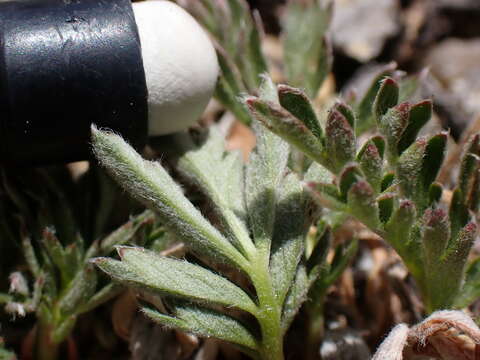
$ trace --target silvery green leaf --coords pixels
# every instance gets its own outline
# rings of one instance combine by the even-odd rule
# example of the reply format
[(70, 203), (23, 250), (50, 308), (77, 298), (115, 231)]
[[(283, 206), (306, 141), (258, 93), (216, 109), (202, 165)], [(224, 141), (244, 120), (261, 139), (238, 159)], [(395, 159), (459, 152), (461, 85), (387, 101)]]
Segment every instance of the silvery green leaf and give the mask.
[(256, 97), (247, 97), (245, 102), (252, 116), (272, 132), (276, 134), (298, 148), (313, 160), (324, 165), (328, 162), (323, 152), (324, 148), (320, 140), (306, 127), (304, 123), (282, 108), (277, 103), (268, 102)]
[(154, 220), (154, 214), (151, 210), (146, 210), (140, 214), (133, 217), (126, 223), (115, 230), (101, 241), (99, 250), (101, 254), (108, 254), (113, 251), (115, 246), (119, 245), (123, 245), (130, 241), (141, 229), (148, 224), (151, 224)]
[(258, 311), (255, 303), (243, 290), (228, 280), (200, 266), (181, 260), (166, 257), (141, 248), (127, 247), (118, 247), (122, 262), (108, 258), (97, 258), (94, 262), (98, 267), (119, 282), (147, 289), (175, 297), (184, 298), (199, 302), (206, 302), (220, 304), (225, 306), (238, 308), (254, 314)]
[(88, 265), (82, 270), (78, 271), (76, 275), (60, 298), (58, 304), (62, 313), (66, 315), (72, 315), (76, 313), (77, 308), (88, 302), (95, 292), (97, 281), (97, 274), (92, 265)]
[(307, 299), (307, 294), (310, 286), (309, 280), (306, 269), (305, 264), (300, 263), (297, 269), (293, 283), (289, 290), (287, 296), (283, 305), (282, 316), (282, 327), (283, 333), (286, 333), (294, 318), (298, 312), (301, 306)]
[(407, 266), (412, 273), (416, 276), (423, 274), (423, 266), (422, 251), (421, 244), (416, 242), (412, 235), (414, 229), (414, 225), (417, 215), (417, 211), (414, 203), (409, 200), (401, 200), (398, 206), (394, 211), (389, 220), (385, 226), (386, 241), (393, 247), (406, 263)]
[(471, 138), (466, 146), (461, 162), (458, 178), (458, 187), (461, 192), (462, 198), (461, 200), (466, 207), (472, 211), (477, 212), (480, 204), (480, 195), (478, 190), (480, 181), (480, 134), (474, 134)]
[(480, 296), (480, 258), (477, 258), (468, 265), (466, 272), (466, 276), (465, 281), (460, 292), (458, 293), (454, 303), (454, 307), (460, 309), (464, 308), (470, 305), (477, 300)]
[(347, 211), (347, 207), (345, 203), (346, 199), (343, 198), (339, 192), (337, 186), (333, 184), (318, 183), (314, 182), (304, 183), (304, 188), (309, 193), (313, 200), (317, 202), (319, 205), (330, 209), (344, 212)]
[(425, 259), (428, 263), (433, 264), (441, 258), (445, 254), (450, 238), (450, 226), (447, 214), (442, 208), (434, 208), (432, 209), (427, 209), (423, 215), (422, 228), (423, 234), (422, 232), (423, 243), (425, 254)]
[(74, 274), (74, 269), (70, 266), (71, 264), (67, 263), (67, 259), (65, 255), (65, 251), (62, 245), (56, 235), (54, 230), (50, 228), (46, 228), (43, 232), (42, 244), (44, 247), (51, 261), (60, 271), (61, 278), (64, 285), (68, 283)]
[[(445, 297), (451, 296), (448, 292), (448, 287), (445, 280), (444, 268), (442, 262), (450, 237), (450, 226), (447, 214), (443, 209), (427, 209), (423, 217), (422, 238), (426, 284), (428, 291), (428, 298), (432, 301), (440, 301), (445, 306), (450, 305), (443, 302)], [(433, 305), (437, 310), (439, 304)]]
[(273, 230), (275, 219), (275, 212), (278, 196), (278, 189), (285, 174), (289, 152), (289, 147), (287, 143), (279, 137), (271, 132), (267, 131), (257, 124), (255, 127), (257, 138), (257, 144), (255, 150), (251, 153), (249, 162), (246, 168), (246, 186), (245, 191), (250, 228), (256, 245), (269, 249), (271, 240), (273, 235)]
[(325, 128), (325, 151), (328, 157), (329, 168), (333, 171), (338, 172), (349, 162), (354, 160), (356, 148), (356, 140), (354, 131), (348, 119), (335, 107), (329, 111)]
[(458, 233), (456, 237), (451, 239), (444, 259), (447, 269), (453, 269), (450, 274), (453, 278), (455, 272), (457, 273), (459, 284), (463, 281), (464, 271), (465, 265), (477, 234), (478, 228), (476, 224), (473, 221), (466, 224)]
[(367, 226), (374, 231), (380, 229), (381, 225), (380, 222), (378, 205), (375, 196), (375, 192), (368, 182), (362, 180), (353, 184), (348, 191), (347, 200), (348, 208), (350, 213)]
[(123, 287), (117, 283), (111, 282), (106, 285), (92, 296), (85, 302), (75, 309), (75, 314), (80, 314), (92, 311), (95, 307), (99, 306), (113, 298), (123, 291)]
[(396, 194), (391, 192), (386, 192), (379, 195), (376, 200), (378, 204), (379, 212), (379, 218), (382, 224), (384, 224), (388, 222), (391, 217), (392, 214), (394, 209), (396, 197)]
[(470, 219), (470, 213), (468, 208), (464, 201), (464, 197), (460, 188), (456, 188), (453, 192), (452, 198), (450, 203), (449, 214), (450, 219), (451, 223), (451, 230), (452, 238), (456, 238), (459, 231), (467, 224)]
[(430, 291), (434, 292), (429, 296), (426, 305), (427, 310), (431, 311), (439, 309), (450, 308), (454, 302), (456, 297), (460, 290), (465, 278), (465, 268), (467, 259), (477, 233), (477, 226), (471, 221), (460, 231), (455, 239), (449, 245), (446, 255), (442, 257), (437, 265), (433, 270), (431, 275), (436, 282), (429, 287), (436, 286)]
[(344, 168), (342, 170), (341, 174), (339, 175), (338, 186), (340, 193), (341, 197), (346, 201), (347, 199), (347, 195), (350, 189), (353, 185), (359, 181), (364, 179), (364, 176), (358, 164), (354, 163), (350, 163)]
[(262, 74), (261, 78), (262, 80), (260, 86), (258, 90), (259, 96), (263, 101), (276, 105), (280, 105), (279, 98), (277, 89), (277, 85), (274, 83), (272, 78), (267, 74)]
[(279, 304), (282, 304), (295, 276), (296, 270), (303, 253), (306, 231), (308, 227), (307, 203), (303, 191), (303, 187), (295, 174), (290, 174), (282, 181), (276, 206), (274, 233), (272, 244), (270, 262), (270, 273)]
[(420, 212), (429, 206), (430, 185), (435, 181), (444, 159), (447, 142), (447, 133), (443, 132), (433, 136), (426, 142), (420, 138), (413, 144), (400, 156), (397, 166), (397, 176), (400, 181), (400, 186), (405, 196), (415, 201)]
[(305, 174), (303, 180), (306, 182), (330, 183), (333, 183), (334, 177), (332, 173), (327, 169), (323, 166), (316, 162), (312, 162)]
[(430, 201), (431, 191), (439, 191), (431, 188), (435, 181), (442, 166), (446, 152), (448, 137), (448, 132), (442, 132), (431, 137), (428, 141), (425, 150), (422, 164), (417, 186), (417, 190), (415, 200), (418, 207), (422, 211), (430, 205)]
[(343, 115), (348, 122), (351, 128), (354, 129), (358, 120), (357, 121), (356, 115), (351, 107), (347, 104), (341, 101), (337, 101), (332, 109), (334, 109)]
[(383, 79), (388, 76), (392, 75), (393, 71), (394, 71), (396, 66), (394, 63), (391, 63), (382, 68), (372, 81), (371, 85), (358, 103), (355, 109), (358, 117), (359, 122), (356, 128), (356, 133), (361, 134), (366, 131), (374, 125), (373, 106), (375, 100)]
[(417, 201), (421, 196), (423, 190), (419, 188), (420, 182), (420, 178), (425, 151), (428, 142), (423, 138), (418, 138), (409, 148), (404, 151), (398, 160), (396, 173), (399, 183), (401, 194), (405, 197)]
[(410, 107), (410, 112), (409, 117), (408, 124), (398, 143), (398, 153), (400, 154), (414, 142), (419, 132), (423, 127), (430, 119), (433, 111), (432, 104), (432, 100), (424, 100), (420, 102), (415, 104)]
[(368, 140), (361, 149), (357, 155), (357, 160), (363, 173), (364, 173), (367, 180), (377, 193), (380, 192), (383, 173), (383, 159), (378, 148), (373, 140)]
[(24, 256), (29, 269), (35, 277), (39, 276), (41, 272), (40, 266), (32, 244), (31, 238), (27, 235), (26, 234), (22, 234), (22, 244), (23, 254)]
[(234, 263), (242, 269), (246, 269), (248, 265), (246, 260), (238, 250), (215, 228), (210, 224), (185, 196), (179, 187), (160, 164), (142, 159), (120, 136), (92, 127), (92, 139), (94, 152), (99, 161), (110, 173), (132, 196), (157, 212), (167, 228), (176, 233), (179, 238), (195, 249), (217, 255), (222, 260), (228, 260)]
[(386, 77), (381, 81), (380, 86), (373, 105), (373, 111), (374, 115), (377, 120), (377, 123), (380, 123), (382, 116), (386, 114), (389, 109), (397, 105), (399, 97), (399, 87), (396, 81), (390, 77)]
[(258, 341), (244, 325), (240, 321), (216, 311), (187, 304), (175, 304), (173, 307), (173, 312), (172, 316), (164, 314), (152, 308), (143, 307), (142, 310), (144, 314), (154, 321), (166, 326), (175, 328), (201, 336), (208, 337), (213, 337), (230, 342), (255, 351), (259, 347)]
[(216, 214), (220, 219), (223, 232), (228, 238), (246, 257), (254, 250), (252, 242), (245, 224), (246, 216), (246, 211), (244, 199), (243, 179), (244, 175), (243, 168), (243, 163), (239, 153), (225, 151), (224, 139), (215, 128), (211, 128), (206, 141), (199, 147), (187, 151), (178, 161), (177, 168), (185, 178), (199, 187), (205, 194), (213, 207)]
[(298, 119), (302, 121), (318, 139), (323, 139), (323, 132), (313, 106), (307, 96), (302, 90), (285, 85), (278, 85), (278, 91), (279, 101), (282, 107), (288, 111)]
[(399, 155), (398, 148), (403, 135), (408, 125), (410, 113), (410, 104), (406, 103), (402, 103), (398, 105), (390, 108), (386, 112), (379, 120), (379, 128), (381, 132), (385, 137), (387, 144), (387, 158), (392, 165), (394, 165)]
[(460, 168), (459, 176), (459, 180), (458, 187), (461, 192), (462, 196), (462, 201), (466, 206), (471, 196), (471, 194), (475, 192), (475, 188), (477, 177), (478, 172), (480, 168), (480, 158), (478, 155), (471, 153), (467, 153), (463, 156)]

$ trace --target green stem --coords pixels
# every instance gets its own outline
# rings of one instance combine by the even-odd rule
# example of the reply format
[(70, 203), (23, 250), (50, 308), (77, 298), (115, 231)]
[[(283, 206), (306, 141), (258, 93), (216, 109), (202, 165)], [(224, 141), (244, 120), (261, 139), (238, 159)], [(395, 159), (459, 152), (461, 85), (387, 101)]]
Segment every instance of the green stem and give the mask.
[(281, 322), (281, 307), (277, 302), (275, 291), (272, 284), (269, 269), (269, 258), (265, 251), (259, 251), (258, 255), (252, 263), (252, 281), (256, 290), (259, 303), (259, 310), (257, 316), (261, 329), (262, 337), (260, 352), (260, 358), (263, 360), (284, 360), (283, 347), (283, 340)]
[(51, 324), (41, 321), (39, 321), (37, 327), (35, 343), (34, 352), (34, 360), (57, 360), (59, 353), (59, 344), (55, 343), (52, 338), (53, 329)]

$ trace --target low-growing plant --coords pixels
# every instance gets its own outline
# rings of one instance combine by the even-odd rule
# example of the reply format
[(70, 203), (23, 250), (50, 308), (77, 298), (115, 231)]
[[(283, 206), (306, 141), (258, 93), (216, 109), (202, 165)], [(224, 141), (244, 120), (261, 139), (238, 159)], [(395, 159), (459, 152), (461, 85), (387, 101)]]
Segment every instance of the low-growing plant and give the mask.
[[(215, 337), (235, 344), (243, 351), (254, 358), (269, 359), (283, 359), (283, 338), (310, 289), (315, 285), (319, 294), (338, 278), (355, 251), (356, 241), (347, 248), (338, 247), (332, 263), (327, 262), (327, 254), (330, 248), (329, 230), (319, 233), (310, 256), (304, 251), (307, 234), (313, 219), (312, 208), (297, 174), (288, 170), (289, 146), (283, 139), (256, 126), (257, 146), (245, 167), (239, 154), (225, 151), (223, 139), (215, 129), (211, 129), (206, 140), (188, 151), (178, 160), (177, 169), (190, 182), (196, 185), (206, 196), (213, 210), (213, 215), (202, 214), (185, 196), (179, 187), (160, 164), (144, 160), (117, 135), (92, 128), (92, 141), (96, 157), (112, 176), (134, 197), (157, 213), (167, 229), (188, 245), (196, 256), (192, 261), (170, 258), (142, 248), (118, 247), (121, 261), (110, 258), (98, 258), (93, 262), (115, 280), (153, 295), (162, 295), (164, 307), (161, 311), (153, 306), (142, 306), (143, 312), (152, 319), (165, 325), (204, 336)], [(240, 281), (234, 281), (229, 271), (220, 272), (214, 264), (225, 264), (235, 273), (239, 273)], [(267, 85), (261, 92), (266, 96), (276, 96)]]
[[(473, 263), (465, 284), (465, 269), (468, 256), (477, 232), (476, 217), (479, 202), (478, 189), (479, 164), (478, 160), (480, 135), (475, 135), (467, 146), (461, 162), (457, 185), (452, 191), (451, 200), (445, 201), (446, 190), (435, 181), (443, 162), (447, 148), (448, 132), (442, 131), (430, 137), (417, 136), (432, 115), (432, 104), (430, 100), (424, 100), (414, 104), (399, 101), (401, 94), (399, 82), (385, 75), (380, 81), (376, 80), (363, 99), (356, 103), (349, 104), (339, 101), (330, 109), (322, 126), (310, 101), (302, 90), (283, 85), (277, 86), (278, 101), (263, 97), (247, 97), (245, 101), (253, 116), (266, 127), (293, 145), (326, 171), (333, 175), (330, 179), (323, 177), (313, 182), (305, 180), (304, 185), (321, 205), (336, 213), (353, 216), (387, 241), (398, 253), (415, 279), (422, 295), (427, 313), (440, 309), (467, 305), (479, 295), (471, 290), (478, 284), (476, 273), (477, 262)], [(357, 143), (356, 128), (359, 124), (369, 123), (370, 119), (375, 119), (375, 126), (368, 131), (372, 134), (360, 147)], [(363, 110), (364, 104), (370, 104), (370, 112)]]
[[(115, 133), (92, 127), (92, 145), (96, 158), (125, 191), (148, 208), (105, 238), (104, 225), (112, 203), (95, 211), (96, 222), (85, 231), (77, 222), (80, 214), (70, 214), (60, 194), (51, 208), (32, 211), (22, 196), (5, 180), (0, 195), (16, 206), (23, 220), (10, 222), (10, 213), (1, 203), (0, 235), (12, 244), (18, 243), (12, 223), (19, 224), (25, 266), (10, 275), (10, 293), (0, 294), (0, 299), (8, 313), (17, 316), (35, 312), (35, 326), (32, 332), (35, 358), (43, 360), (60, 358), (59, 345), (70, 336), (80, 314), (89, 311), (119, 293), (118, 283), (135, 290), (143, 314), (168, 328), (226, 341), (253, 359), (284, 359), (284, 342), (290, 328), (304, 342), (296, 358), (317, 359), (325, 328), (324, 307), (328, 292), (355, 256), (359, 243), (353, 238), (339, 244), (337, 230), (352, 220), (385, 240), (399, 254), (415, 281), (427, 314), (442, 309), (462, 309), (480, 297), (480, 259), (467, 262), (477, 232), (480, 174), (480, 133), (472, 136), (459, 160), (458, 180), (450, 187), (437, 181), (446, 156), (450, 133), (444, 130), (433, 134), (426, 128), (433, 112), (432, 100), (412, 101), (426, 73), (407, 77), (390, 64), (381, 69), (364, 94), (350, 94), (332, 105), (317, 96), (331, 71), (332, 59), (328, 30), (332, 15), (332, 2), (320, 0), (287, 0), (281, 21), (283, 30), (276, 42), (282, 49), (283, 59), (268, 59), (264, 54), (265, 37), (259, 15), (243, 0), (177, 0), (200, 21), (215, 41), (221, 73), (214, 97), (240, 121), (253, 129), (257, 144), (246, 164), (238, 152), (225, 150), (225, 136), (217, 125), (177, 137), (178, 157), (170, 173), (159, 162), (147, 161)], [(404, 350), (424, 354), (453, 350), (445, 343), (425, 344), (432, 331), (439, 331), (456, 343), (455, 354), (463, 352), (472, 343), (459, 341), (458, 332), (463, 331), (478, 343), (478, 328), (464, 315), (454, 312), (437, 312), (418, 326), (398, 325), (373, 358), (400, 357)], [(148, 242), (164, 231), (189, 248), (184, 258), (163, 255)], [(0, 271), (13, 267), (2, 247)], [(0, 339), (0, 358), (15, 359)], [(187, 184), (202, 194), (198, 197), (184, 192), (180, 184)], [(116, 190), (104, 182), (99, 192), (107, 196)], [(93, 270), (94, 264), (114, 280), (110, 283)], [(160, 230), (147, 227), (155, 217), (163, 224)], [(28, 195), (36, 201), (42, 198), (27, 190)], [(48, 192), (61, 194), (52, 183)], [(299, 311), (303, 316), (292, 327)], [(120, 258), (110, 254), (116, 249)], [(199, 206), (199, 198), (208, 204)]]
[[(252, 94), (243, 98), (250, 116), (238, 118), (257, 121), (292, 145), (292, 169), (299, 173), (305, 187), (323, 209), (322, 220), (335, 229), (350, 217), (354, 217), (388, 242), (398, 253), (415, 279), (428, 313), (444, 308), (465, 308), (479, 297), (479, 260), (466, 263), (477, 232), (479, 155), (479, 135), (474, 135), (465, 147), (456, 184), (452, 189), (435, 181), (443, 165), (449, 134), (444, 130), (432, 136), (418, 136), (432, 116), (432, 103), (429, 99), (412, 103), (408, 100), (418, 92), (426, 72), (407, 77), (390, 64), (377, 73), (371, 85), (361, 97), (349, 95), (348, 101), (338, 100), (325, 116), (319, 116), (325, 104), (319, 104), (315, 98), (332, 65), (327, 31), (331, 16), (331, 2), (318, 0), (288, 1), (282, 20), (283, 32), (280, 38), (283, 51), (283, 73), (274, 72), (276, 77), (290, 85), (278, 85), (276, 95), (263, 96), (252, 86), (238, 86), (242, 79), (259, 77), (262, 68), (267, 74), (272, 66), (263, 56), (260, 42), (242, 34), (251, 33), (262, 35), (258, 20), (253, 22), (246, 11), (241, 14), (235, 10), (235, 3), (247, 7), (243, 1), (228, 1), (221, 8), (209, 0), (199, 2), (184, 1), (199, 20), (219, 25), (207, 28), (218, 43), (217, 48), (221, 60), (230, 58), (234, 61), (221, 61), (223, 76), (230, 84), (230, 102), (216, 96), (228, 108), (235, 112), (231, 104), (242, 92)], [(318, 344), (322, 335), (323, 301), (319, 301), (312, 290), (306, 307), (310, 324), (309, 343)], [(227, 37), (219, 28), (224, 24), (219, 18), (228, 18), (235, 13), (239, 26)], [(249, 48), (254, 57), (238, 57), (238, 49)], [(249, 61), (252, 66), (242, 66), (240, 61)], [(298, 156), (297, 152), (307, 156), (305, 160)], [(257, 23), (257, 31), (252, 30)]]

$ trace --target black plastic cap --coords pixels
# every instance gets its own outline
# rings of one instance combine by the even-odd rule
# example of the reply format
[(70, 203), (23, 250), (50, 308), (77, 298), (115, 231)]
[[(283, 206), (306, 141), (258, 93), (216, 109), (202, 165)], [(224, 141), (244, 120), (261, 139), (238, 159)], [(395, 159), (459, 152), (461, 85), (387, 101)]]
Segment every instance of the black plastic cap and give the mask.
[(138, 32), (130, 0), (21, 0), (0, 2), (0, 163), (10, 165), (35, 165), (88, 159), (90, 155), (90, 125), (94, 123), (101, 128), (109, 128), (123, 135), (130, 143), (138, 148), (144, 145), (147, 137), (148, 117), (147, 90)]

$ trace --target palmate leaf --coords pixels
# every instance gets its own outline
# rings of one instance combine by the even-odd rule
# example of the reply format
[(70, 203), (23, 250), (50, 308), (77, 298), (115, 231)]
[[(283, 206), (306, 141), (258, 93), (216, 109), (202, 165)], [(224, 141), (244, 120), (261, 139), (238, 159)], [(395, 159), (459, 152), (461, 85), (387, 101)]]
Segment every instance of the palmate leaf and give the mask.
[(213, 126), (209, 132), (207, 139), (201, 146), (189, 150), (179, 159), (177, 168), (184, 177), (196, 185), (203, 191), (221, 222), (223, 233), (247, 258), (254, 250), (245, 222), (247, 217), (244, 196), (243, 180), (244, 176), (243, 163), (240, 154), (236, 152), (226, 152), (224, 138)]
[(156, 212), (165, 223), (165, 227), (176, 233), (178, 237), (195, 249), (216, 256), (220, 260), (232, 262), (242, 269), (246, 269), (248, 265), (246, 260), (240, 252), (214, 227), (210, 224), (185, 196), (179, 187), (161, 165), (145, 160), (119, 136), (109, 132), (100, 131), (92, 126), (92, 140), (95, 154), (101, 163), (121, 185), (133, 196)]
[(257, 146), (250, 156), (250, 160), (246, 168), (245, 192), (250, 228), (252, 232), (254, 241), (257, 246), (269, 250), (273, 232), (275, 217), (275, 210), (278, 196), (277, 192), (286, 170), (288, 160), (289, 146), (285, 141), (276, 135), (267, 131), (257, 123), (254, 127), (257, 134)]
[(256, 315), (257, 308), (252, 299), (240, 288), (225, 278), (215, 274), (209, 270), (182, 260), (166, 257), (142, 248), (126, 247), (119, 247), (118, 251), (122, 261), (118, 261), (110, 258), (98, 258), (93, 261), (98, 267), (119, 282), (147, 289), (158, 293), (181, 298), (187, 298), (199, 302), (214, 303), (229, 307), (235, 307)]
[(143, 307), (142, 310), (150, 319), (165, 326), (179, 329), (187, 332), (206, 337), (215, 337), (254, 351), (258, 349), (259, 342), (245, 326), (238, 320), (216, 311), (184, 303), (173, 304), (173, 315), (168, 315), (160, 312), (155, 309), (148, 307)]
[(275, 227), (272, 243), (270, 262), (270, 272), (279, 304), (282, 304), (293, 281), (295, 276), (296, 270), (302, 256), (304, 248), (305, 235), (308, 228), (307, 202), (303, 192), (303, 187), (295, 174), (290, 174), (284, 179), (280, 189), (280, 193), (277, 202), (275, 217)]
[[(159, 214), (168, 229), (195, 248), (206, 249), (208, 260), (215, 262), (218, 256), (228, 259), (238, 270), (243, 270), (255, 292), (255, 300), (244, 290), (225, 278), (201, 266), (139, 248), (119, 247), (120, 261), (106, 258), (96, 258), (95, 264), (118, 282), (162, 295), (169, 301), (173, 301), (172, 314), (153, 311), (148, 314), (161, 323), (204, 336), (212, 336), (235, 343), (246, 353), (255, 357), (278, 359), (282, 358), (282, 338), (306, 297), (312, 281), (309, 277), (305, 265), (304, 248), (305, 236), (311, 220), (303, 186), (297, 175), (288, 170), (289, 145), (281, 138), (256, 124), (257, 145), (243, 174), (241, 161), (235, 154), (225, 152), (222, 138), (212, 130), (208, 139), (199, 146), (190, 147), (179, 159), (178, 166), (184, 177), (198, 186), (212, 203), (216, 228), (201, 215), (185, 197), (165, 171), (157, 164), (145, 161), (117, 136), (93, 129), (93, 141), (96, 153), (102, 162), (125, 188)], [(217, 305), (249, 312), (256, 318), (261, 335), (258, 340), (237, 320), (222, 314)], [(266, 79), (259, 97), (267, 104), (278, 104), (277, 89)], [(323, 178), (332, 180), (331, 173), (317, 166), (315, 173), (323, 173)], [(178, 299), (189, 303), (178, 305)], [(211, 305), (216, 305), (214, 310), (210, 310)]]

